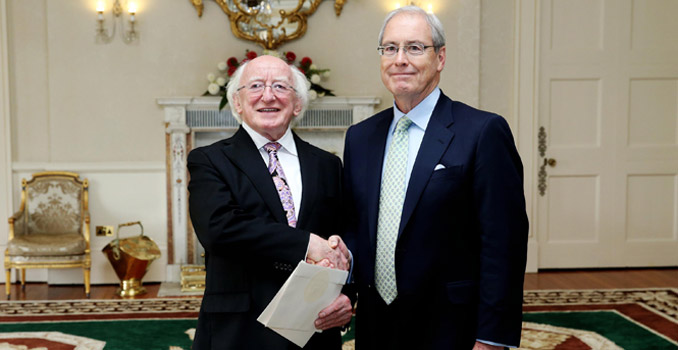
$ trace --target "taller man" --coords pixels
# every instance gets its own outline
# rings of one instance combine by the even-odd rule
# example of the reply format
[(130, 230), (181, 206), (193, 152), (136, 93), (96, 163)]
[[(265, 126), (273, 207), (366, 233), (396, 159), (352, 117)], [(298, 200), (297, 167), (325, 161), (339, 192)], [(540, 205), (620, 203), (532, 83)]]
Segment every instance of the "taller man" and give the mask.
[(520, 338), (522, 296), (528, 229), (523, 190), (522, 165), (509, 127), (502, 117), (451, 100), (437, 88), (446, 59), (445, 38), (441, 22), (434, 16), (412, 5), (391, 12), (385, 19), (379, 38), (382, 82), (394, 96), (394, 106), (350, 128), (346, 137), (344, 159), (344, 180), (349, 216), (354, 218), (344, 238), (354, 255), (354, 271), (358, 292), (356, 343), (357, 349), (499, 349), (505, 346), (518, 347)]

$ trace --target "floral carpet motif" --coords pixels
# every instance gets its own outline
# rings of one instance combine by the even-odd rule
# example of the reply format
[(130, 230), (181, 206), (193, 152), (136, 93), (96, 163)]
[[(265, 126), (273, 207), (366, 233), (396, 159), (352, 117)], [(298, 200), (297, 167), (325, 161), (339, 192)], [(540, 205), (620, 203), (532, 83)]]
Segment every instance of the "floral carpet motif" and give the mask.
[[(525, 291), (523, 308), (525, 321), (523, 325), (521, 350), (606, 350), (629, 349), (633, 347), (621, 346), (603, 332), (586, 328), (586, 322), (574, 322), (579, 326), (565, 326), (549, 320), (555, 313), (566, 319), (581, 319), (597, 326), (605, 326), (606, 321), (594, 322), (589, 321), (607, 313), (647, 334), (665, 344), (662, 348), (678, 349), (678, 289), (659, 289), (579, 290), (539, 290)], [(35, 301), (16, 301), (0, 302), (0, 330), (4, 325), (38, 322), (64, 322), (77, 321), (171, 319), (196, 319), (200, 308), (201, 298), (163, 298), (153, 299)], [(343, 349), (353, 349), (354, 343), (348, 338)], [(32, 349), (45, 345), (35, 344), (28, 347)], [(177, 332), (186, 337), (183, 328)], [(636, 341), (644, 345), (645, 338)], [(534, 319), (543, 320), (538, 323)], [(0, 343), (6, 342), (0, 338)]]
[[(604, 313), (614, 315), (631, 323), (649, 334), (654, 336), (671, 348), (678, 348), (678, 289), (665, 289), (621, 289), (599, 290), (561, 290), (525, 291), (523, 309), (525, 319), (537, 314), (558, 313), (565, 315), (588, 315), (592, 318)], [(576, 329), (524, 323), (521, 349), (618, 349), (622, 348), (595, 332), (582, 333), (582, 329)]]
[(0, 325), (4, 322), (21, 322), (47, 320), (54, 321), (100, 319), (140, 319), (153, 317), (162, 318), (178, 318), (197, 317), (202, 299), (198, 298), (167, 298), (163, 299), (143, 299), (135, 300), (131, 299), (109, 300), (70, 300), (48, 301), (14, 301), (0, 302)]

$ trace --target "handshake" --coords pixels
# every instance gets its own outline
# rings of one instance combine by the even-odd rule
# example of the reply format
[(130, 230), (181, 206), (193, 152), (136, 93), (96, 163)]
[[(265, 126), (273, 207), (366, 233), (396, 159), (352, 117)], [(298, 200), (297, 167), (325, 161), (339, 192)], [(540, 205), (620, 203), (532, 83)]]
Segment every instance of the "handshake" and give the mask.
[(351, 265), (351, 258), (347, 247), (340, 236), (335, 235), (331, 236), (326, 240), (321, 237), (311, 233), (307, 257), (306, 258), (306, 262), (310, 264), (315, 264), (326, 267), (335, 268), (348, 271)]

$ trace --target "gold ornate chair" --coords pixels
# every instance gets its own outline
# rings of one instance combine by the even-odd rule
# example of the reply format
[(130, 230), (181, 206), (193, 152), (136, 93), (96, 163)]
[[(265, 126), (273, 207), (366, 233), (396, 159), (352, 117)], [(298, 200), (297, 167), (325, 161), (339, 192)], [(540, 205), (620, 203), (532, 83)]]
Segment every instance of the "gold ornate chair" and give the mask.
[(91, 265), (90, 248), (90, 218), (88, 208), (88, 179), (80, 180), (78, 173), (64, 172), (41, 172), (33, 174), (32, 180), (22, 179), (21, 205), (19, 211), (9, 218), (9, 239), (5, 253), (6, 285), (7, 298), (10, 299), (11, 268), (21, 270), (21, 285), (25, 290), (25, 268), (68, 268), (83, 267), (86, 297), (90, 298), (90, 269)]

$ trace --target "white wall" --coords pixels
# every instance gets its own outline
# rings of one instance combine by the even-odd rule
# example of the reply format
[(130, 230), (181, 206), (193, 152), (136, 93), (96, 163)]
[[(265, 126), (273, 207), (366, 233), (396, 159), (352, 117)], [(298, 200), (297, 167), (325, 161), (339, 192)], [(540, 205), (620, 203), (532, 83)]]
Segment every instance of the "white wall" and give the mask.
[[(216, 63), (232, 56), (242, 58), (246, 49), (261, 51), (257, 46), (234, 37), (228, 26), (227, 17), (213, 1), (206, 1), (203, 17), (199, 17), (189, 1), (139, 0), (138, 25), (140, 41), (131, 45), (124, 44), (118, 36), (109, 44), (97, 44), (94, 35), (96, 25), (95, 0), (52, 1), (40, 0), (8, 0), (12, 117), (12, 148), (15, 161), (84, 162), (119, 161), (162, 161), (164, 157), (162, 111), (155, 103), (156, 97), (201, 95), (205, 90), (207, 73), (216, 71)], [(392, 6), (393, 0), (347, 2), (340, 17), (336, 17), (332, 2), (324, 1), (309, 21), (309, 32), (301, 39), (282, 46), (281, 51), (293, 50), (299, 57), (310, 56), (320, 67), (332, 68), (332, 76), (324, 85), (339, 95), (366, 95), (382, 97), (382, 107), (390, 106), (391, 99), (380, 80), (376, 38), (384, 15)], [(450, 97), (478, 105), (480, 90), (480, 4), (477, 0), (439, 1), (436, 10), (447, 30), (449, 60), (440, 86)], [(504, 103), (511, 84), (502, 79), (500, 84), (490, 84), (497, 92), (490, 91), (482, 98), (490, 107)], [(505, 71), (512, 55), (500, 54), (496, 50), (511, 50), (511, 45), (487, 52), (489, 64), (482, 63), (486, 70), (495, 62)], [(511, 17), (509, 1), (499, 6), (487, 3), (487, 13), (493, 17)], [(504, 21), (486, 20), (495, 32), (504, 32)], [(493, 94), (503, 97), (493, 104)]]
[[(246, 48), (260, 53), (262, 49), (231, 34), (227, 17), (214, 1), (205, 1), (205, 12), (200, 19), (190, 1), (138, 0), (138, 20), (139, 42), (127, 46), (118, 35), (110, 44), (96, 44), (96, 0), (49, 1), (45, 0), (1, 0), (7, 18), (10, 144), (6, 148), (12, 156), (0, 165), (12, 168), (13, 207), (18, 209), (20, 177), (42, 169), (76, 170), (91, 181), (92, 231), (96, 225), (116, 225), (121, 222), (141, 220), (156, 242), (166, 250), (165, 131), (163, 110), (155, 103), (157, 97), (201, 95), (205, 90), (207, 73), (216, 71), (216, 63), (232, 56), (243, 58)], [(512, 123), (512, 25), (514, 1), (432, 0), (436, 14), (440, 17), (447, 32), (448, 60), (440, 87), (452, 98), (501, 113)], [(332, 1), (324, 1), (308, 22), (309, 31), (302, 39), (283, 45), (279, 51), (294, 51), (298, 57), (310, 56), (320, 68), (331, 68), (332, 76), (322, 85), (343, 96), (378, 96), (383, 103), (377, 110), (390, 106), (392, 99), (380, 81), (377, 37), (383, 18), (396, 1), (388, 0), (351, 0), (346, 3), (340, 17), (336, 17)], [(98, 260), (92, 272), (93, 283), (116, 281), (111, 271), (106, 272), (106, 261)], [(161, 261), (154, 263), (147, 280), (164, 278)], [(0, 248), (4, 249), (5, 213), (0, 202)], [(93, 237), (93, 257), (102, 254), (98, 252), (109, 239)], [(58, 277), (80, 281), (80, 273), (76, 271)], [(45, 272), (35, 271), (34, 279), (47, 280)], [(110, 10), (106, 12), (107, 25), (111, 24)]]

